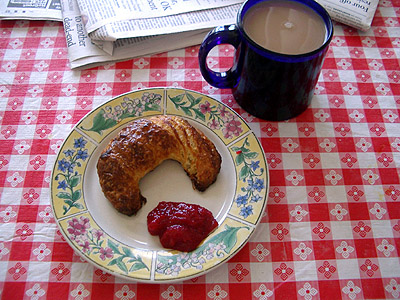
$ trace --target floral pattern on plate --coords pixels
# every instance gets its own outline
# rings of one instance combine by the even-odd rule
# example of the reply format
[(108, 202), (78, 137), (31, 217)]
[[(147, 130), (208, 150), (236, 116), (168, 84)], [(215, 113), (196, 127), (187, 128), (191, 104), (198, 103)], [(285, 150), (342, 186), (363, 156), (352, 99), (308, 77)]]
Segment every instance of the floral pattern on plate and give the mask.
[(234, 254), (248, 237), (254, 229), (230, 218), (226, 218), (223, 224), (219, 224), (218, 229), (211, 234), (204, 243), (203, 243), (195, 250), (191, 252), (165, 251), (161, 251), (157, 256), (155, 271), (155, 278), (161, 280), (171, 278), (171, 277), (184, 279), (187, 276), (193, 275), (193, 270), (200, 272), (207, 269), (212, 268), (215, 264), (226, 260)]
[[(90, 113), (77, 127), (88, 133), (98, 142), (111, 131), (122, 124), (127, 123), (138, 117), (143, 117), (157, 113), (161, 113), (162, 111), (164, 95), (164, 89), (150, 89), (132, 93), (127, 93), (112, 100)], [(90, 132), (95, 133), (97, 134), (90, 134)]]
[(268, 186), (267, 167), (265, 163), (265, 158), (257, 139), (253, 134), (251, 134), (240, 140), (229, 148), (235, 161), (236, 169), (237, 183), (238, 185), (233, 205), (230, 211), (231, 214), (249, 222), (256, 224), (261, 216), (266, 204), (267, 190)]
[[(182, 280), (202, 275), (230, 258), (245, 245), (261, 218), (265, 208), (268, 185), (268, 172), (263, 150), (257, 139), (243, 119), (225, 105), (203, 94), (182, 89), (168, 88), (153, 88), (124, 94), (108, 101), (85, 116), (75, 127), (66, 139), (58, 155), (53, 169), (51, 187), (52, 205), (57, 222), (67, 241), (81, 256), (98, 267), (119, 277), (146, 282), (168, 282)], [(109, 219), (105, 216), (94, 215), (87, 200), (92, 198), (84, 193), (85, 188), (83, 182), (86, 175), (95, 176), (96, 157), (110, 138), (127, 123), (137, 118), (158, 115), (162, 113), (181, 116), (192, 122), (203, 124), (220, 144), (226, 154), (225, 163), (232, 169), (229, 174), (237, 173), (231, 177), (233, 189), (224, 203), (225, 211), (217, 229), (205, 239), (196, 250), (186, 253), (159, 248), (149, 248), (133, 245), (121, 238), (116, 238), (111, 231), (115, 228), (104, 231), (99, 224)], [(91, 176), (84, 181), (95, 185)], [(96, 191), (101, 194), (100, 186)]]
[(130, 277), (134, 272), (134, 276), (141, 279), (150, 279), (151, 252), (138, 249), (133, 250), (129, 247), (113, 239), (106, 233), (99, 228), (94, 221), (89, 213), (85, 213), (80, 215), (65, 219), (60, 222), (65, 234), (68, 238), (80, 251), (84, 255), (86, 259), (89, 259), (99, 265), (105, 267), (110, 271)]
[(167, 113), (180, 115), (189, 118), (193, 119), (202, 123), (212, 130), (227, 144), (240, 137), (249, 131), (249, 128), (245, 122), (240, 118), (228, 107), (221, 103), (202, 94), (185, 90), (173, 89), (167, 92)]
[(53, 201), (54, 205), (55, 214), (57, 217), (61, 217), (82, 211), (86, 209), (83, 197), (82, 186), (83, 174), (84, 174), (88, 159), (91, 154), (94, 150), (96, 146), (78, 132), (73, 131), (64, 144), (60, 151), (53, 170), (52, 192), (53, 196), (57, 201)]

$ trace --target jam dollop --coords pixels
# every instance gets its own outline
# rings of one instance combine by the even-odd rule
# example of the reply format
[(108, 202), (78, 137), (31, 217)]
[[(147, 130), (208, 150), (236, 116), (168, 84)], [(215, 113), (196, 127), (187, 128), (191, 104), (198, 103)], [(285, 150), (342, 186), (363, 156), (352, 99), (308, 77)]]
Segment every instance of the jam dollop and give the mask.
[(147, 222), (148, 230), (151, 235), (159, 235), (161, 244), (164, 248), (168, 248), (185, 252), (189, 252), (195, 250), (204, 238), (218, 226), (218, 222), (214, 218), (211, 212), (207, 209), (199, 205), (180, 202), (167, 202), (163, 201), (147, 215)]

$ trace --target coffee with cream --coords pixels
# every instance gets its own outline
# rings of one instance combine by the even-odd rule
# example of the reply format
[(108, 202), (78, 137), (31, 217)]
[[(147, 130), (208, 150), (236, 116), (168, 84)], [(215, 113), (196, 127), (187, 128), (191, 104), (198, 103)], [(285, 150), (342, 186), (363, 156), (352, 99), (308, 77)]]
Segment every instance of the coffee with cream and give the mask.
[(283, 54), (287, 54), (296, 55), (310, 52), (317, 49), (323, 45), (326, 39), (327, 32), (325, 24), (322, 18), (312, 9), (301, 3), (294, 1), (270, 0), (272, 1), (263, 1), (250, 7), (244, 16), (243, 21), (243, 28), (247, 35), (255, 42), (259, 45), (268, 50)]

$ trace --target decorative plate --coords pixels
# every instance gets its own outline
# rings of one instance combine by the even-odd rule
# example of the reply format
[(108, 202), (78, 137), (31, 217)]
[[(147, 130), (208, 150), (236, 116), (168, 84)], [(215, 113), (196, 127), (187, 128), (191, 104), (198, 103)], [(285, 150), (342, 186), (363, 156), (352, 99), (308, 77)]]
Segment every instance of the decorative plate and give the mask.
[[(58, 155), (52, 172), (51, 183), (51, 200), (55, 218), (64, 236), (73, 249), (85, 259), (104, 271), (123, 278), (146, 282), (159, 282), (179, 281), (202, 275), (225, 262), (241, 249), (249, 239), (263, 215), (266, 204), (269, 182), (268, 172), (263, 150), (258, 140), (245, 121), (227, 106), (205, 95), (192, 91), (173, 88), (152, 88), (127, 93), (114, 98), (87, 114), (74, 128), (65, 141)], [(110, 140), (128, 123), (134, 120), (160, 114), (179, 115), (204, 132), (215, 144), (222, 157), (222, 166), (216, 182), (203, 193), (193, 190), (190, 180), (178, 162), (166, 161), (144, 177), (140, 183), (141, 192), (147, 198), (147, 202), (137, 215), (129, 217), (117, 212), (103, 195), (98, 180), (96, 166), (99, 155)], [(219, 224), (218, 228), (205, 239), (196, 250), (188, 253), (165, 249), (161, 245), (158, 238), (150, 235), (147, 230), (147, 215), (161, 200), (194, 203), (210, 209)]]

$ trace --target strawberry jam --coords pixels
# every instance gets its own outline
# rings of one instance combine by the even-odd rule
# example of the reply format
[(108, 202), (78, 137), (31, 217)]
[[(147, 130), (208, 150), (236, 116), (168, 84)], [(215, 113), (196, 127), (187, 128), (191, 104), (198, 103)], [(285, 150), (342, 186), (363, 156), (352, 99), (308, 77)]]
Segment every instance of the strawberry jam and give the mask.
[(159, 203), (157, 207), (150, 212), (147, 217), (147, 222), (148, 230), (151, 235), (157, 235), (160, 237), (160, 241), (163, 247), (186, 252), (194, 251), (205, 237), (218, 226), (218, 222), (214, 218), (211, 212), (205, 208), (198, 205), (179, 202), (166, 202), (164, 201)]

